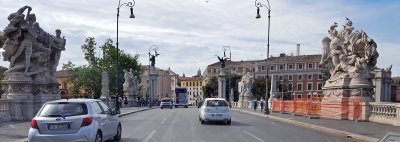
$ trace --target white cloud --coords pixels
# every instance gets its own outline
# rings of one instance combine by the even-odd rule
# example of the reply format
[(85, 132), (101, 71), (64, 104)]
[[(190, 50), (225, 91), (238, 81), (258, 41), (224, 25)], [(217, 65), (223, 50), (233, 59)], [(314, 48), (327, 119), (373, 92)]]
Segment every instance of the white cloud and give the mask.
[[(215, 55), (222, 55), (222, 46), (231, 45), (233, 60), (261, 59), (261, 54), (265, 59), (266, 51), (267, 27), (267, 9), (261, 8), (261, 19), (255, 19), (256, 11), (254, 1), (244, 0), (209, 0), (207, 4), (204, 0), (153, 0), (149, 1), (137, 0), (134, 9), (135, 19), (129, 19), (129, 7), (121, 7), (119, 30), (120, 48), (132, 54), (139, 54), (141, 63), (148, 64), (148, 47), (153, 44), (157, 45), (161, 54), (157, 60), (157, 66), (164, 68), (170, 68), (178, 74), (195, 75), (198, 68), (205, 69), (206, 65), (217, 62)], [(363, 29), (378, 42), (380, 55), (378, 66), (383, 67), (393, 64), (393, 75), (400, 75), (400, 69), (397, 65), (396, 54), (385, 49), (397, 50), (399, 29), (395, 26), (400, 25), (400, 18), (394, 13), (400, 6), (383, 2), (379, 3), (357, 2), (350, 3), (346, 1), (319, 1), (315, 0), (293, 1), (279, 1), (271, 0), (271, 13), (270, 54), (275, 56), (281, 53), (289, 54), (295, 51), (296, 44), (301, 43), (301, 54), (320, 54), (320, 40), (327, 35), (328, 26), (335, 21), (342, 25), (346, 16), (352, 19), (356, 29)], [(82, 1), (60, 0), (0, 0), (0, 27), (5, 27), (9, 21), (5, 20), (9, 13), (13, 12), (25, 5), (31, 5), (40, 24), (47, 32), (52, 33), (55, 29), (60, 28), (67, 39), (67, 51), (63, 52), (60, 63), (64, 63), (70, 60), (77, 64), (85, 64), (80, 47), (87, 36), (94, 36), (100, 46), (108, 37), (116, 41), (116, 14), (117, 0), (88, 0)], [(8, 63), (1, 61), (0, 65), (8, 66)], [(125, 3), (130, 0), (121, 0)]]

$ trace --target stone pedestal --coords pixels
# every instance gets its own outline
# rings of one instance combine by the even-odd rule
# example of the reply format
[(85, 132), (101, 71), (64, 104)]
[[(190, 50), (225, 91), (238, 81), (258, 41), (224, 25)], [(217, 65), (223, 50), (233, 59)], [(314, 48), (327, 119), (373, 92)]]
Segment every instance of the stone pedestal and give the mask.
[(102, 72), (102, 80), (101, 84), (102, 86), (100, 100), (101, 100), (109, 106), (110, 106), (109, 99), (110, 101), (109, 90), (109, 80), (107, 72)]
[[(371, 97), (373, 92), (373, 86), (357, 79), (352, 82), (352, 78), (343, 78), (335, 82), (332, 82), (327, 86), (323, 88), (323, 93), (324, 97), (321, 102), (321, 111), (320, 113), (321, 117), (329, 118), (334, 119), (344, 120), (367, 121), (369, 116), (370, 111), (369, 102), (371, 101)], [(360, 84), (355, 84), (354, 82), (358, 82)], [(336, 84), (335, 86), (331, 84)]]
[(150, 102), (151, 100), (150, 104), (151, 104), (150, 106), (154, 105), (153, 104), (153, 102), (152, 102), (155, 98), (157, 94), (157, 75), (156, 68), (152, 66), (150, 68)]
[(59, 89), (57, 83), (45, 83), (48, 82), (52, 82), (55, 80), (50, 79), (46, 73), (38, 74), (31, 76), (27, 76), (22, 73), (14, 72), (16, 73), (11, 73), (6, 76), (1, 82), (3, 84), (2, 88), (4, 92), (3, 96), (8, 100), (10, 100), (10, 113), (12, 120), (31, 120), (34, 116), (39, 110), (43, 104), (49, 101), (56, 100), (61, 98)]
[(226, 99), (226, 78), (224, 73), (224, 69), (222, 67), (220, 70), (220, 73), (218, 77), (218, 96), (219, 98), (223, 98)]

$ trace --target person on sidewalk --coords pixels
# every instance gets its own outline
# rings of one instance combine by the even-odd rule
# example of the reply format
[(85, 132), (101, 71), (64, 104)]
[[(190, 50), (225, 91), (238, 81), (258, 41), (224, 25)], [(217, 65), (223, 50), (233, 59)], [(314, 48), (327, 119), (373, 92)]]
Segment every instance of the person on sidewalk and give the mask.
[(118, 103), (120, 107), (121, 109), (122, 107), (122, 101), (123, 101), (122, 97), (118, 97)]
[(262, 98), (260, 101), (260, 104), (261, 112), (263, 112), (264, 102)]
[(124, 98), (124, 103), (127, 108), (128, 105), (128, 101), (126, 95)]
[(257, 109), (257, 100), (255, 100), (253, 101), (254, 105), (254, 111), (258, 110)]

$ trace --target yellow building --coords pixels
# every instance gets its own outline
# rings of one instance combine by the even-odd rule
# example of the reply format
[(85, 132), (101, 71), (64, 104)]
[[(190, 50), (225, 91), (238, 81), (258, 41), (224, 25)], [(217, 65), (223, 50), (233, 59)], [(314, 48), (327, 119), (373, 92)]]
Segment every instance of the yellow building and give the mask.
[(196, 105), (198, 101), (203, 99), (203, 92), (202, 88), (205, 84), (203, 83), (202, 78), (201, 71), (199, 70), (197, 75), (196, 75), (192, 77), (188, 77), (182, 76), (183, 77), (178, 77), (178, 85), (181, 87), (187, 88), (188, 94), (188, 103), (193, 104), (191, 105)]

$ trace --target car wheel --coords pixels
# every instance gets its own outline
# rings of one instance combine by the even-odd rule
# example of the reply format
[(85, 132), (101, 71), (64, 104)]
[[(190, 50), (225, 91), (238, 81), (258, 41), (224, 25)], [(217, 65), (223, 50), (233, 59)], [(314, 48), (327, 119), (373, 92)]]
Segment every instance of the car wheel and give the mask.
[(204, 120), (200, 118), (200, 120), (201, 124), (205, 124), (205, 121)]
[(225, 123), (228, 125), (231, 125), (231, 119)]
[(95, 142), (103, 142), (102, 136), (101, 132), (98, 131), (96, 135)]
[(163, 109), (163, 107), (160, 108)]
[(119, 124), (117, 129), (117, 133), (114, 137), (114, 141), (120, 141), (121, 140), (122, 132), (121, 125)]

